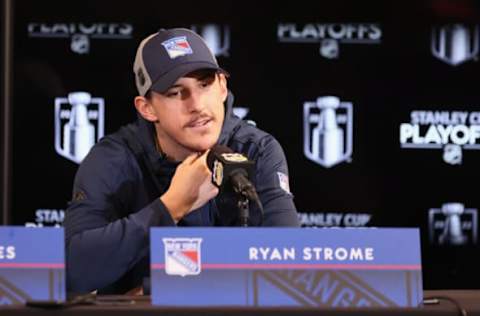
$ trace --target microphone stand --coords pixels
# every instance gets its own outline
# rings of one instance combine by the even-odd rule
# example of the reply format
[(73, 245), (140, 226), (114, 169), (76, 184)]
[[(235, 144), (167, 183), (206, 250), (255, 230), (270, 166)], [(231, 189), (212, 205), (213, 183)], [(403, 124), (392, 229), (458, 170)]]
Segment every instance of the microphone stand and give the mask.
[(239, 211), (239, 226), (244, 227), (248, 227), (249, 211), (249, 200), (247, 196), (244, 192), (239, 192), (239, 199), (237, 203), (237, 204)]
[(244, 227), (248, 227), (248, 221), (250, 216), (249, 205), (249, 201), (255, 201), (259, 208), (261, 215), (261, 222), (263, 222), (263, 208), (262, 204), (252, 183), (248, 181), (245, 177), (243, 173), (238, 172), (232, 176), (232, 181), (235, 180), (234, 183), (233, 188), (239, 198), (237, 204), (239, 211), (239, 226)]

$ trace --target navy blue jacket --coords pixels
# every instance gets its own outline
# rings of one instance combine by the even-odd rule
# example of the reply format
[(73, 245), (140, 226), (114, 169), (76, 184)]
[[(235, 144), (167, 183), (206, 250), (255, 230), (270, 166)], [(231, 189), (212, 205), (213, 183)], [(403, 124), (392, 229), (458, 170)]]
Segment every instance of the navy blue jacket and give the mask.
[[(139, 117), (136, 123), (123, 127), (117, 132), (103, 138), (95, 145), (79, 167), (75, 179), (72, 200), (67, 210), (64, 224), (66, 237), (67, 288), (68, 292), (83, 293), (95, 290), (105, 294), (123, 293), (142, 284), (144, 278), (149, 277), (149, 229), (153, 226), (176, 226), (159, 197), (167, 190), (178, 163), (169, 161), (156, 150), (153, 125)], [(264, 209), (263, 219), (258, 208), (250, 202), (250, 226), (299, 226), (292, 195), (284, 189), (286, 183), (282, 174), (288, 175), (287, 164), (282, 148), (274, 137), (232, 115), (233, 96), (228, 96), (225, 120), (220, 137), (219, 143), (246, 155), (255, 162), (256, 176), (253, 180)], [(178, 222), (177, 226), (235, 226), (237, 218), (236, 198), (228, 192), (223, 192), (199, 209), (193, 211)]]

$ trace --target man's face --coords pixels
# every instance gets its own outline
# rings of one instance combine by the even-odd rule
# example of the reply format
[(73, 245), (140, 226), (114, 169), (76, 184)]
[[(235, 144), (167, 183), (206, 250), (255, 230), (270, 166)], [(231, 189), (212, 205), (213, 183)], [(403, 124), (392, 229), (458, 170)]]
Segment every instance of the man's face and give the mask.
[(153, 113), (156, 118), (155, 125), (160, 148), (169, 156), (177, 160), (182, 160), (188, 155), (194, 152), (203, 152), (211, 148), (218, 140), (223, 123), (225, 112), (223, 104), (227, 95), (226, 79), (224, 75), (211, 71), (204, 70), (191, 73), (178, 79), (166, 92), (160, 94), (153, 91), (149, 102)]

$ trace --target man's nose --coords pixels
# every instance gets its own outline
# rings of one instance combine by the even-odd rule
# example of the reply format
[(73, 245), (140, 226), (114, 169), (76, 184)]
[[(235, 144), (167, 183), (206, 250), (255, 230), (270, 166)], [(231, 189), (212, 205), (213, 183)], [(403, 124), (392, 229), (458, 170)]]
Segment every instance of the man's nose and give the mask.
[(192, 90), (188, 98), (187, 103), (187, 107), (190, 112), (199, 112), (203, 110), (205, 106), (205, 98), (203, 93), (201, 92), (196, 90)]

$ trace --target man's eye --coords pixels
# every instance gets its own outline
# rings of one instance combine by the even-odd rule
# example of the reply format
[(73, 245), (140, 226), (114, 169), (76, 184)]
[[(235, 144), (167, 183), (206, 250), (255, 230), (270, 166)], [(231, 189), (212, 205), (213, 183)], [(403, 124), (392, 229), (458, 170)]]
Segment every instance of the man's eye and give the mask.
[(201, 81), (200, 84), (201, 87), (207, 87), (211, 85), (211, 81), (210, 81), (204, 80), (206, 81)]
[(167, 97), (176, 97), (180, 95), (180, 92), (178, 91), (172, 91), (167, 93)]

